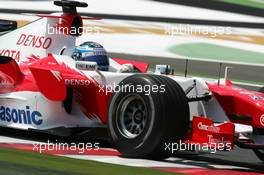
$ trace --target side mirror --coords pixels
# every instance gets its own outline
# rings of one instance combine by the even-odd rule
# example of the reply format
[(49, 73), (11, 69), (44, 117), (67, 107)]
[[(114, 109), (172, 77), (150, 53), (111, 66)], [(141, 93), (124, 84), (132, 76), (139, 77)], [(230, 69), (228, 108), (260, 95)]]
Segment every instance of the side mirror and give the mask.
[(0, 20), (0, 32), (7, 32), (8, 31), (17, 29), (17, 22), (15, 21), (4, 20)]
[(85, 71), (96, 71), (98, 70), (98, 66), (96, 62), (82, 61), (76, 61), (76, 65), (75, 63), (77, 69)]
[(226, 67), (225, 70), (225, 75), (224, 79), (225, 81), (225, 85), (227, 83), (229, 70), (233, 69), (231, 68), (233, 67)]

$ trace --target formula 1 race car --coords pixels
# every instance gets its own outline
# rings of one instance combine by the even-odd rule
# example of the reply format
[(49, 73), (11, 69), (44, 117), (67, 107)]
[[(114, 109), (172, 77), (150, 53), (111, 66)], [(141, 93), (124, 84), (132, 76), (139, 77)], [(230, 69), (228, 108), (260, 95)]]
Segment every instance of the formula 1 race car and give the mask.
[[(93, 53), (75, 53), (76, 43), (76, 38), (83, 33), (83, 20), (96, 19), (91, 17), (82, 17), (77, 12), (76, 7), (87, 7), (86, 3), (68, 0), (54, 1), (55, 5), (63, 7), (63, 13), (45, 14), (37, 14), (41, 19), (8, 33), (0, 37), (0, 126), (25, 130), (31, 130), (51, 133), (57, 135), (70, 135), (72, 130), (85, 130), (98, 127), (107, 128), (110, 137), (114, 145), (124, 156), (140, 158), (164, 158), (181, 149), (193, 151), (194, 147), (206, 148), (218, 150), (229, 150), (237, 146), (254, 150), (259, 159), (264, 160), (264, 90), (257, 92), (250, 91), (234, 86), (227, 78), (216, 81), (208, 81), (200, 78), (179, 76), (172, 75), (169, 66), (158, 65), (155, 73), (147, 73), (148, 67), (147, 63), (126, 60), (118, 58), (109, 58), (109, 69), (101, 71), (99, 62), (76, 59), (83, 55), (98, 55)], [(99, 44), (92, 42), (87, 42), (92, 48), (101, 49)]]

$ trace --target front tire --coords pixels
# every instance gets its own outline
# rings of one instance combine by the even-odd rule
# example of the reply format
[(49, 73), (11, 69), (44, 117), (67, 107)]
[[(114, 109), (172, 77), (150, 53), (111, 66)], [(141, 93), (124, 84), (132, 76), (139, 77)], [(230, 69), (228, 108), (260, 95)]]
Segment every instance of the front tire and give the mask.
[[(264, 149), (255, 149), (253, 150), (255, 154), (260, 160), (264, 162)], [(254, 134), (259, 135), (264, 135), (264, 129), (256, 129), (255, 127), (254, 132)]]
[[(253, 150), (255, 154), (260, 160), (264, 162), (264, 149), (255, 149)], [(264, 129), (254, 128), (254, 134), (259, 135), (264, 135)], [(263, 87), (259, 89), (258, 92), (264, 93), (264, 87)]]
[[(116, 148), (123, 156), (135, 158), (145, 158), (158, 159), (167, 157), (171, 154), (165, 151), (165, 143), (173, 143), (184, 138), (189, 130), (190, 115), (188, 101), (182, 88), (173, 80), (167, 77), (154, 75), (137, 74), (127, 78), (119, 84), (120, 87), (124, 87), (121, 91), (114, 93), (110, 104), (108, 116), (108, 131)], [(147, 93), (144, 91), (128, 91), (132, 87), (155, 87), (155, 91), (159, 87), (159, 92), (153, 91), (153, 89)]]

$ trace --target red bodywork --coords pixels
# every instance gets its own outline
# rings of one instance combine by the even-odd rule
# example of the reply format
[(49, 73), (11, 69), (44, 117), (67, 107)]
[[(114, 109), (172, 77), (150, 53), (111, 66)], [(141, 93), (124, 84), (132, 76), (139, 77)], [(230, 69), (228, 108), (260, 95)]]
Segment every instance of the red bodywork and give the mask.
[[(7, 57), (3, 57), (1, 61), (4, 63), (1, 63), (0, 66), (0, 82), (2, 86), (2, 88), (0, 88), (0, 93), (6, 93), (12, 91), (23, 79), (23, 75), (20, 70), (18, 65), (17, 65), (16, 61)], [(3, 59), (5, 59), (5, 61), (9, 63), (3, 62)]]
[[(90, 118), (99, 117), (101, 121), (105, 124), (107, 120), (107, 114), (109, 101), (112, 94), (104, 91), (97, 82), (90, 77), (85, 76), (82, 72), (72, 69), (63, 63), (58, 63), (54, 57), (51, 55), (31, 64), (29, 67), (35, 79), (41, 93), (51, 100), (58, 101), (62, 101), (66, 99), (67, 93), (67, 88), (73, 88), (76, 100), (81, 106), (85, 115)], [(70, 80), (77, 80), (84, 83), (77, 84)]]
[(259, 93), (254, 91), (251, 91), (234, 86), (231, 82), (228, 82), (227, 85), (210, 84), (208, 83), (209, 90), (211, 91), (225, 112), (226, 114), (233, 123), (238, 123), (243, 124), (250, 125), (255, 128), (264, 128), (263, 122), (264, 106), (264, 97), (263, 93)]
[(230, 81), (227, 81), (225, 85), (214, 83), (207, 83), (209, 90), (217, 100), (223, 109), (226, 115), (230, 120), (231, 122), (224, 123), (219, 125), (215, 125), (211, 119), (205, 118), (202, 116), (198, 117), (194, 117), (192, 123), (192, 128), (190, 134), (186, 137), (185, 143), (189, 144), (210, 145), (211, 148), (222, 144), (226, 145), (228, 142), (230, 148), (233, 148), (235, 139), (235, 127), (234, 123), (249, 125), (255, 128), (264, 128), (264, 97), (263, 93), (252, 91), (247, 90), (233, 85)]
[[(35, 92), (40, 92), (48, 99), (54, 101), (64, 101), (67, 96), (67, 88), (73, 89), (76, 100), (81, 106), (83, 110), (83, 112), (88, 118), (99, 117), (102, 123), (105, 124), (107, 120), (107, 114), (109, 101), (112, 94), (110, 93), (105, 93), (105, 92), (96, 81), (91, 78), (86, 76), (80, 71), (71, 68), (62, 62), (59, 64), (52, 54), (47, 57), (42, 59), (32, 60), (24, 64), (23, 62), (19, 67), (13, 59), (5, 63), (0, 64), (1, 75), (0, 76), (2, 85), (5, 83), (5, 86), (2, 86), (0, 93), (2, 94), (10, 92), (28, 91)], [(75, 83), (71, 80), (78, 80), (79, 83)]]
[(222, 150), (227, 149), (232, 149), (234, 146), (234, 142), (235, 126), (234, 124), (230, 122), (218, 125), (214, 125), (213, 121), (209, 119), (202, 117), (194, 117), (192, 121), (192, 129), (190, 133), (187, 137), (185, 141), (186, 144), (193, 144), (206, 145), (211, 148), (222, 149)]

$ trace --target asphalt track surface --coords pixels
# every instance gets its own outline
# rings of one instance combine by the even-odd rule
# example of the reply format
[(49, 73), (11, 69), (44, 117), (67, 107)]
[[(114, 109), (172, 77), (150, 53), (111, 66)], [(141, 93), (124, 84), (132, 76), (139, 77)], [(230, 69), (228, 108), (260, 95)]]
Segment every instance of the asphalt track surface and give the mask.
[[(240, 170), (244, 172), (253, 172), (264, 173), (264, 167), (263, 169), (264, 164), (254, 155), (253, 151), (249, 150), (241, 149), (237, 147), (233, 151), (229, 152), (217, 152), (216, 154), (202, 153), (198, 154), (194, 153), (180, 153), (172, 157), (178, 158), (174, 160), (170, 160), (159, 161), (162, 163), (169, 163), (182, 164), (183, 166), (187, 164), (191, 166), (197, 166), (201, 168), (215, 169), (217, 166), (221, 169), (230, 169), (230, 167), (236, 167), (235, 170)], [(73, 138), (69, 138), (57, 137), (51, 135), (25, 131), (20, 131), (9, 129), (4, 128), (0, 128), (0, 134), (1, 132), (0, 140), (2, 136), (9, 137), (13, 139), (23, 139), (29, 141), (35, 142), (39, 142), (54, 141), (64, 143), (70, 142), (83, 143), (89, 142), (91, 143), (96, 142), (100, 142), (100, 147), (111, 148), (111, 146), (107, 140), (107, 135), (105, 131), (101, 130), (95, 131), (92, 133), (88, 134), (86, 138), (81, 139), (77, 137)]]

